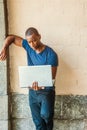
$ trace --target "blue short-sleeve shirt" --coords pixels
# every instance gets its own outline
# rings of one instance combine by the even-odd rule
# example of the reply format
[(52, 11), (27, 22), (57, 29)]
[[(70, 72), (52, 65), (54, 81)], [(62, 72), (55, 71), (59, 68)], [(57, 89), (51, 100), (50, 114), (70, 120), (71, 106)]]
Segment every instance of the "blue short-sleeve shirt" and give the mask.
[(53, 49), (47, 46), (45, 48), (41, 53), (36, 53), (36, 51), (31, 48), (28, 43), (27, 40), (24, 39), (22, 43), (23, 48), (25, 49), (27, 53), (27, 59), (29, 67), (31, 64), (31, 66), (34, 65), (45, 65), (58, 66), (58, 57), (56, 53), (55, 53)]

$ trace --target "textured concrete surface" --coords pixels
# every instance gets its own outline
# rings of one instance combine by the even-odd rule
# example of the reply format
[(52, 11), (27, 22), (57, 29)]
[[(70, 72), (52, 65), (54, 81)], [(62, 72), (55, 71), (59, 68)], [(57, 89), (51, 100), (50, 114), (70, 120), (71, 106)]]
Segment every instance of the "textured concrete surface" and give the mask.
[(7, 120), (8, 118), (8, 96), (0, 96), (0, 120)]
[[(55, 118), (61, 119), (59, 118), (64, 119), (83, 119), (87, 118), (87, 96), (78, 96), (80, 95), (75, 96), (71, 95), (66, 95), (68, 96), (56, 96), (55, 109)], [(59, 111), (60, 109), (60, 113)]]
[(7, 72), (6, 61), (4, 62), (0, 62), (0, 95), (4, 95), (7, 94)]
[[(8, 103), (7, 88), (7, 66), (6, 61), (1, 62), (0, 60), (0, 130), (10, 130), (10, 123), (8, 119)], [(5, 36), (5, 31), (6, 33), (5, 26), (5, 22), (4, 7), (4, 0), (0, 0), (0, 51), (1, 49), (2, 48)]]
[(66, 120), (55, 120), (54, 123), (54, 130), (87, 130), (83, 128), (85, 128), (84, 124), (85, 124), (83, 120), (70, 120), (72, 121)]
[(0, 120), (0, 130), (10, 130), (9, 124), (8, 120)]
[(0, 3), (3, 3), (3, 0), (0, 0)]
[(31, 117), (31, 112), (30, 111), (28, 99), (28, 95), (20, 94), (13, 94), (11, 98), (12, 98), (11, 101), (12, 101), (11, 106), (12, 104), (12, 118), (27, 118)]
[(13, 126), (12, 129), (13, 130), (35, 130), (35, 127), (31, 118), (27, 119), (13, 119), (12, 122), (13, 125), (11, 126)]
[[(86, 130), (87, 126), (87, 115), (86, 117), (87, 109), (87, 96), (83, 96), (65, 95), (57, 95), (56, 98), (55, 103), (55, 107), (54, 124), (54, 130)], [(26, 94), (21, 94), (13, 93), (12, 96), (11, 100), (12, 106), (12, 110), (11, 114), (12, 118), (12, 124), (13, 130), (23, 130), (25, 127), (25, 130), (35, 130), (35, 127), (32, 120), (28, 102), (28, 95)]]
[[(65, 95), (63, 96), (59, 95), (57, 96), (56, 94), (55, 107), (55, 113), (54, 118), (57, 119), (78, 119), (76, 120), (81, 119), (79, 120), (87, 118), (87, 96), (75, 96), (71, 95), (71, 96), (69, 95), (65, 96)], [(31, 116), (29, 105), (28, 99), (28, 95), (27, 94), (23, 95), (25, 94), (18, 94), (14, 93), (11, 98), (12, 100), (11, 99), (12, 103), (12, 117), (15, 118), (30, 118)]]
[[(2, 93), (2, 95), (7, 93), (7, 74), (6, 61), (2, 62), (0, 60), (0, 96)], [(5, 18), (4, 13), (4, 7), (3, 0), (0, 0), (0, 51), (1, 49), (4, 41), (5, 33), (5, 21), (4, 16)]]

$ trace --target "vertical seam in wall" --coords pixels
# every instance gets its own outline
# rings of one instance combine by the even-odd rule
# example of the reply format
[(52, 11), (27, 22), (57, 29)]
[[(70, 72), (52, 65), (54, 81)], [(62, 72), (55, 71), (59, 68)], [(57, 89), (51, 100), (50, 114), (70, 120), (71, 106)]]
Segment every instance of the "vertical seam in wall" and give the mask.
[[(8, 102), (8, 127), (9, 125), (9, 120), (10, 120), (10, 129), (12, 130), (12, 126), (11, 117), (11, 107), (10, 94), (10, 80), (9, 76), (10, 78), (9, 74), (10, 76), (9, 71), (9, 50), (8, 48), (7, 55), (8, 55), (7, 58), (6, 62), (7, 64), (7, 88)], [(4, 14), (5, 18), (4, 16), (5, 26), (5, 37), (3, 38), (6, 38), (8, 34), (8, 27), (9, 29), (8, 22), (8, 13), (7, 4), (7, 0), (3, 0), (4, 10)], [(9, 127), (8, 128), (9, 130)], [(10, 119), (9, 119), (9, 118), (10, 118)]]
[(63, 113), (63, 96), (61, 96), (61, 113), (60, 114), (62, 119)]
[[(4, 8), (4, 14), (5, 18), (4, 16), (5, 26), (5, 37), (3, 38), (6, 38), (8, 34), (8, 15), (7, 4), (7, 0), (3, 0)], [(7, 58), (6, 63), (7, 61), (7, 94), (9, 94), (9, 80), (10, 82), (9, 77), (9, 51), (8, 49), (7, 56), (8, 54)]]

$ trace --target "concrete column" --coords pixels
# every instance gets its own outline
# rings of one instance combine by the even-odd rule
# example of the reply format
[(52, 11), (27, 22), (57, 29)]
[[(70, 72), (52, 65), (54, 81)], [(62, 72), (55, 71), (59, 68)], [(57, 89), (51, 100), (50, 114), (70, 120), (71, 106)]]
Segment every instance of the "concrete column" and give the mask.
[[(7, 61), (1, 62), (0, 60), (0, 130), (8, 130), (8, 121), (9, 123), (8, 118), (8, 102), (7, 87)], [(4, 5), (4, 1), (2, 0), (0, 0), (0, 50), (1, 50), (4, 40), (6, 34), (5, 25), (5, 16)]]

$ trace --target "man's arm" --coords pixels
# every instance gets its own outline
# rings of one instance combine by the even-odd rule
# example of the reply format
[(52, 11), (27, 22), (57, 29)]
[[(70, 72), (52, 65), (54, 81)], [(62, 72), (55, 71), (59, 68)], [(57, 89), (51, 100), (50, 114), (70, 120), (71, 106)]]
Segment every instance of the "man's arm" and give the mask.
[(52, 67), (52, 79), (55, 79), (57, 70), (57, 67)]
[(7, 56), (7, 50), (9, 46), (13, 43), (18, 46), (22, 47), (22, 42), (23, 38), (20, 37), (15, 35), (10, 35), (5, 39), (4, 44), (0, 52), (0, 60), (5, 60)]
[(55, 85), (55, 79), (57, 71), (57, 67), (52, 67), (52, 77), (53, 85)]

